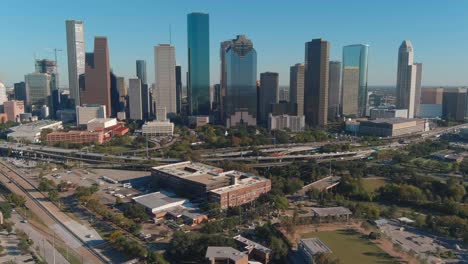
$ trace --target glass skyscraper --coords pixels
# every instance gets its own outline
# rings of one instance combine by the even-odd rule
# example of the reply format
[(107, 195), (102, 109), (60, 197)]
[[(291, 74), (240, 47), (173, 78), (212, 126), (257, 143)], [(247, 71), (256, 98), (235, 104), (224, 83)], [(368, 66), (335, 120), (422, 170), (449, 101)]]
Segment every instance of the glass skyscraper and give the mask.
[(344, 116), (357, 117), (362, 117), (366, 116), (367, 103), (368, 59), (369, 45), (357, 44), (355, 45), (348, 45), (343, 48), (342, 81), (342, 113)]
[(231, 46), (226, 49), (225, 60), (226, 79), (225, 112), (226, 124), (228, 127), (245, 124), (250, 125), (256, 125), (257, 113), (257, 90), (256, 86), (257, 76), (257, 54), (253, 46), (252, 42), (243, 35), (239, 35), (232, 42)]
[(209, 48), (209, 15), (206, 13), (191, 13), (187, 15), (188, 56), (188, 76), (187, 81), (189, 109), (189, 113), (194, 116), (201, 115), (210, 115), (210, 102), (209, 89), (210, 85)]

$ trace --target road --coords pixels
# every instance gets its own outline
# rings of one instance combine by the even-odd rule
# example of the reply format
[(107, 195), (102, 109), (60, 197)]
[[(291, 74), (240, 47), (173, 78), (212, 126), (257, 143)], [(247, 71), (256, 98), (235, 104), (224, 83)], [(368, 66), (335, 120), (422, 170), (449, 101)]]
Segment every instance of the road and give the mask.
[(0, 161), (0, 180), (11, 192), (25, 197), (26, 201), (26, 207), (30, 209), (46, 226), (50, 228), (71, 248), (84, 258), (85, 263), (107, 263), (107, 260), (98, 252), (82, 240), (79, 236), (85, 234), (75, 234), (67, 225), (68, 222), (72, 221), (67, 215), (62, 212), (41, 193), (37, 191), (33, 185), (9, 166), (3, 161)]

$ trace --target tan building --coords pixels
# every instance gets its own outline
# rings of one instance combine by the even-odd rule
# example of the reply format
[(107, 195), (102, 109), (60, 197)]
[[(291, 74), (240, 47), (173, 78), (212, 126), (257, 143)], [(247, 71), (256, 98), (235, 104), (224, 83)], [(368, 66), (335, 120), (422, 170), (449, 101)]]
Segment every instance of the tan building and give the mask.
[(371, 135), (379, 137), (392, 137), (404, 135), (413, 133), (424, 132), (426, 129), (426, 121), (422, 119), (391, 118), (386, 119), (380, 119), (360, 122), (359, 129), (360, 134), (367, 135)]
[(62, 142), (66, 142), (76, 144), (93, 143), (98, 144), (102, 144), (104, 141), (104, 133), (102, 132), (75, 131), (74, 131), (67, 132), (52, 132), (47, 135), (47, 144), (52, 145)]
[(23, 113), (24, 113), (24, 101), (18, 101), (12, 100), (14, 101), (8, 101), (4, 102), (4, 112), (5, 112), (7, 116), (7, 120), (15, 122), (18, 117), (19, 119), (19, 115)]
[(422, 89), (421, 94), (421, 104), (442, 104), (443, 100), (443, 93), (444, 89), (442, 88), (425, 88), (427, 89)]
[(207, 263), (212, 264), (247, 264), (249, 263), (247, 254), (241, 252), (231, 247), (213, 247), (211, 246), (207, 248), (207, 251), (205, 256), (207, 260)]

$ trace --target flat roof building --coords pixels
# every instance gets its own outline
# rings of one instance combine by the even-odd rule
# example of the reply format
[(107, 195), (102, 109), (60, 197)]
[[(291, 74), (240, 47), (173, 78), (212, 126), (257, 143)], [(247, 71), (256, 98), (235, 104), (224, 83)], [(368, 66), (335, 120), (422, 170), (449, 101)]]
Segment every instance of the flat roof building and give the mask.
[(102, 144), (104, 141), (104, 132), (75, 131), (70, 131), (66, 132), (54, 132), (47, 134), (47, 144), (52, 145), (62, 142), (66, 142), (74, 144)]
[(208, 261), (208, 263), (213, 264), (247, 264), (249, 263), (247, 254), (241, 252), (231, 247), (215, 247), (211, 246), (207, 248), (206, 254), (205, 256)]
[(95, 119), (91, 119), (87, 124), (87, 130), (91, 132), (92, 131), (103, 131), (107, 128), (117, 125), (117, 119), (115, 118), (93, 118)]
[(392, 137), (410, 134), (413, 133), (423, 132), (427, 130), (426, 121), (422, 119), (393, 118), (389, 118), (387, 119), (381, 119), (365, 121), (360, 122), (359, 127), (359, 133), (365, 135), (371, 135), (381, 137)]
[(313, 258), (316, 254), (323, 253), (332, 253), (332, 251), (318, 238), (310, 238), (306, 239), (301, 239), (299, 244), (298, 246), (298, 250), (303, 257), (306, 263), (309, 264), (313, 264), (314, 262)]
[(12, 139), (16, 141), (21, 142), (27, 141), (32, 143), (36, 143), (40, 142), (40, 135), (42, 130), (49, 128), (55, 130), (62, 128), (62, 121), (45, 120), (41, 120), (33, 122), (24, 124), (10, 128), (11, 134), (10, 132), (7, 136), (9, 140)]
[(274, 252), (270, 249), (260, 244), (246, 238), (240, 235), (238, 235), (233, 237), (240, 245), (244, 247), (244, 249), (248, 252), (249, 256), (249, 258), (252, 258), (257, 260), (261, 260), (261, 263), (268, 263), (273, 253)]
[(83, 125), (87, 125), (90, 120), (97, 118), (106, 118), (106, 106), (104, 105), (85, 105), (81, 106), (76, 106), (76, 116), (77, 124), (78, 126)]
[(166, 121), (156, 121), (146, 122), (142, 127), (142, 132), (143, 136), (148, 136), (152, 137), (157, 136), (172, 136), (173, 134), (174, 128), (174, 124), (168, 120)]

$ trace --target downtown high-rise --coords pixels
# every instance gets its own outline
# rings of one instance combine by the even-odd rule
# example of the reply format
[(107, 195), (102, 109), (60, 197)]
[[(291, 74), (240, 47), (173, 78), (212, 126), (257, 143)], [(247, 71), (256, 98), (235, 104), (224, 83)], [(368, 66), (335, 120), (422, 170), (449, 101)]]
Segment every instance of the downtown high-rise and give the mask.
[(110, 72), (109, 51), (106, 37), (95, 37), (94, 44), (94, 53), (86, 53), (86, 64), (84, 78), (84, 85), (81, 90), (81, 104), (97, 104), (106, 106), (106, 115), (107, 117), (111, 116), (112, 111), (111, 102), (111, 79)]
[(138, 78), (130, 78), (129, 81), (129, 87), (128, 91), (129, 97), (129, 115), (130, 119), (135, 120), (142, 120), (143, 118), (142, 104), (141, 85), (142, 87), (141, 80)]
[(256, 125), (257, 121), (257, 54), (253, 46), (252, 41), (248, 39), (243, 35), (238, 35), (237, 38), (232, 40), (232, 44), (226, 50), (225, 58), (226, 84), (226, 88), (224, 100), (224, 114), (227, 127), (242, 125)]
[(342, 104), (342, 115), (348, 117), (366, 117), (367, 104), (368, 88), (367, 86), (368, 60), (369, 45), (357, 44), (355, 45), (348, 45), (343, 48), (342, 81), (342, 96), (341, 100)]
[(182, 83), (182, 69), (180, 65), (177, 65), (175, 68), (176, 87), (176, 110), (177, 114), (180, 114), (181, 113), (182, 105), (182, 88), (183, 90)]
[(333, 120), (339, 115), (341, 106), (341, 61), (330, 61), (329, 66), (329, 79), (328, 102), (328, 119)]
[(304, 64), (299, 63), (290, 67), (290, 93), (289, 98), (291, 103), (295, 105), (295, 111), (297, 116), (304, 116)]
[(76, 106), (80, 105), (80, 88), (79, 81), (80, 75), (84, 74), (85, 70), (85, 46), (84, 29), (84, 25), (82, 21), (71, 20), (67, 20), (66, 23), (67, 48), (68, 64), (68, 73), (69, 85), (70, 97)]
[(169, 116), (177, 114), (176, 93), (176, 74), (175, 70), (176, 66), (175, 57), (175, 47), (168, 44), (160, 44), (155, 47), (155, 65), (156, 103), (156, 108), (159, 109), (164, 108)]
[(147, 120), (148, 119), (150, 118), (151, 114), (151, 105), (152, 103), (150, 99), (150, 90), (147, 81), (146, 61), (144, 60), (137, 60), (136, 63), (136, 74), (139, 79), (140, 79), (141, 83), (141, 95), (142, 101), (141, 103), (143, 115), (143, 119)]
[(209, 94), (210, 80), (209, 45), (209, 15), (206, 13), (200, 13), (199, 12), (187, 14), (188, 59), (188, 67), (187, 86), (188, 94), (189, 114), (193, 116), (210, 114), (210, 98)]
[(329, 61), (330, 43), (322, 39), (314, 39), (311, 41), (305, 43), (305, 64), (304, 77), (305, 81), (304, 90), (304, 109), (306, 124), (311, 127), (322, 126), (327, 125), (328, 107), (328, 92), (329, 70)]
[(260, 106), (259, 105), (260, 112), (258, 115), (259, 119), (259, 123), (263, 124), (265, 127), (268, 123), (268, 116), (272, 111), (272, 105), (279, 103), (279, 77), (278, 73), (272, 72), (266, 72), (260, 74), (260, 89), (259, 94), (260, 96), (259, 100)]

